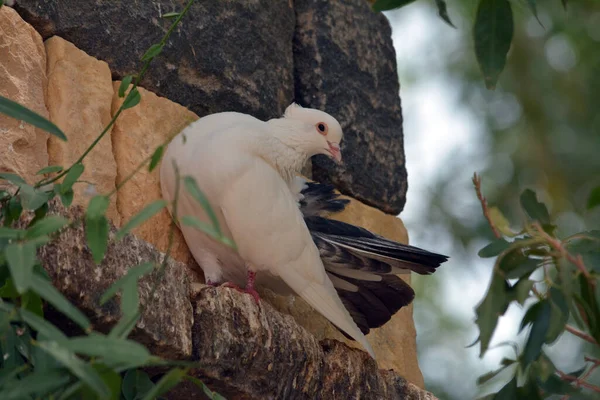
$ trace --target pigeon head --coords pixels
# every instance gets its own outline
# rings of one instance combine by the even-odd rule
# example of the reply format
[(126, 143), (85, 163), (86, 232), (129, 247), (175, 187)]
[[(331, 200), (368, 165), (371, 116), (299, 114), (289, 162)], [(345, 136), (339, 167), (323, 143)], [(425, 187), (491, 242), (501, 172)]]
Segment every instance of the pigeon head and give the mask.
[(324, 154), (340, 164), (342, 158), (341, 156), (340, 143), (343, 136), (343, 132), (339, 123), (335, 118), (328, 114), (319, 110), (301, 107), (293, 102), (286, 110), (283, 119), (290, 128), (281, 139), (287, 142), (287, 144), (300, 150), (310, 157), (317, 154)]

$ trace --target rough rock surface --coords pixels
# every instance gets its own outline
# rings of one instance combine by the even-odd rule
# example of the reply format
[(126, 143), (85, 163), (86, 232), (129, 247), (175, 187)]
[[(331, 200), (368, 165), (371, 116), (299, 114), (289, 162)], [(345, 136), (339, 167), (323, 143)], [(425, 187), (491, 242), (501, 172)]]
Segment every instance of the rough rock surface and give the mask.
[[(48, 141), (49, 162), (53, 165), (69, 166), (78, 159), (111, 120), (111, 105), (113, 90), (110, 71), (107, 64), (92, 57), (60, 37), (53, 37), (45, 41), (48, 60), (47, 67), (48, 80), (47, 101), (51, 121), (61, 128), (68, 138), (67, 143), (53, 136)], [(108, 193), (115, 188), (116, 172), (116, 165), (112, 150), (110, 131), (95, 147), (84, 160), (85, 170), (80, 179), (90, 183), (76, 183), (74, 187), (75, 197), (74, 204), (85, 206), (94, 193)], [(117, 225), (121, 222), (117, 211), (115, 197), (113, 196), (106, 215)]]
[[(0, 10), (0, 94), (30, 109), (47, 118), (48, 114), (45, 102), (46, 74), (46, 56), (41, 36), (12, 9), (3, 6)], [(28, 182), (32, 183), (36, 172), (43, 167), (47, 166), (48, 159), (46, 142), (49, 135), (40, 129), (7, 116), (0, 114), (0, 172), (9, 172), (16, 173), (24, 177)]]
[[(108, 331), (120, 317), (119, 304), (114, 298), (103, 306), (99, 306), (99, 300), (104, 291), (116, 280), (123, 276), (128, 269), (143, 262), (162, 262), (163, 255), (152, 246), (132, 235), (128, 235), (118, 243), (113, 240), (117, 229), (111, 228), (109, 246), (105, 258), (101, 264), (95, 265), (85, 239), (83, 218), (84, 212), (81, 207), (71, 207), (67, 212), (53, 200), (51, 210), (77, 222), (74, 227), (63, 230), (57, 239), (39, 250), (39, 257), (52, 279), (54, 285), (72, 302), (93, 319), (95, 330)], [(155, 292), (154, 297), (150, 298), (153, 287), (159, 275), (158, 270), (140, 279), (138, 289), (143, 310), (141, 318), (133, 332), (131, 338), (148, 346), (154, 354), (172, 359), (188, 358), (192, 353), (191, 327), (192, 323), (192, 308), (189, 296), (189, 282), (185, 266), (171, 259), (168, 263), (163, 277)]]
[(396, 59), (391, 37), (391, 29), (387, 20), (381, 13), (372, 12), (366, 0), (329, 1), (295, 0), (297, 29), (294, 41), (295, 98), (302, 105), (321, 109), (338, 118), (345, 132), (341, 153), (346, 155), (343, 166), (336, 166), (324, 157), (316, 157), (313, 162), (313, 178), (318, 181), (332, 181), (344, 193), (350, 195), (391, 214), (397, 214), (403, 209), (407, 187), (398, 78), (396, 67)]
[[(251, 297), (228, 288), (215, 288), (202, 285), (190, 301), (190, 292), (184, 265), (171, 260), (153, 298), (148, 298), (157, 273), (142, 278), (139, 286), (141, 303), (146, 306), (141, 319), (131, 337), (146, 345), (152, 353), (168, 358), (194, 360), (198, 367), (192, 372), (230, 399), (379, 399), (436, 400), (433, 395), (408, 382), (393, 371), (382, 369), (363, 351), (350, 348), (342, 343), (329, 339), (320, 341), (302, 327), (290, 316), (279, 313), (263, 300), (257, 305)], [(56, 287), (71, 301), (92, 318), (96, 329), (106, 332), (119, 318), (118, 304), (114, 299), (104, 306), (97, 305), (101, 294), (114, 280), (124, 275), (131, 266), (144, 261), (160, 261), (164, 256), (149, 244), (131, 235), (118, 242), (111, 241), (105, 260), (99, 265), (94, 264), (84, 238), (83, 208), (77, 206), (66, 211), (54, 200), (49, 212), (63, 215), (74, 221), (73, 226), (63, 230), (55, 240), (40, 249), (38, 254)], [(171, 399), (201, 398), (201, 389), (183, 384), (168, 394)], [(53, 320), (65, 329), (64, 320)], [(116, 230), (111, 227), (111, 239)]]
[[(200, 116), (221, 111), (238, 111), (252, 114), (259, 118), (279, 117), (293, 98), (293, 70), (292, 39), (294, 31), (294, 13), (291, 0), (273, 0), (237, 1), (206, 0), (195, 2), (179, 28), (174, 32), (159, 58), (154, 60), (141, 86), (189, 108)], [(172, 20), (159, 18), (161, 14), (182, 10), (186, 2), (182, 0), (157, 0), (150, 2), (102, 0), (65, 0), (49, 2), (44, 0), (17, 0), (14, 8), (46, 38), (55, 35), (61, 36), (89, 54), (108, 63), (116, 80), (135, 73), (141, 68), (141, 57), (152, 44), (159, 42)]]
[[(373, 348), (381, 368), (394, 370), (409, 381), (419, 386), (424, 387), (423, 378), (418, 363), (416, 348), (416, 333), (412, 316), (412, 304), (403, 308), (388, 322), (380, 328), (373, 329), (367, 337)], [(361, 349), (360, 345), (348, 339), (343, 335), (330, 323), (299, 297), (293, 296), (280, 296), (268, 290), (259, 289), (261, 296), (272, 304), (277, 310), (293, 316), (299, 324), (319, 339), (331, 338), (345, 343), (352, 347)], [(365, 227), (373, 232), (403, 243), (408, 243), (407, 232), (401, 220), (355, 200), (350, 199), (350, 203), (342, 213), (334, 214), (332, 218)], [(403, 279), (410, 284), (410, 275), (402, 275)]]
[[(117, 185), (127, 178), (138, 166), (143, 161), (152, 155), (157, 147), (165, 144), (191, 122), (197, 120), (198, 116), (184, 107), (139, 87), (141, 101), (136, 107), (125, 110), (116, 121), (112, 133), (113, 150), (117, 166)], [(117, 208), (124, 222), (128, 220), (152, 202), (162, 198), (161, 192), (158, 166), (150, 173), (147, 165), (141, 169), (117, 192)], [(167, 251), (168, 239), (167, 231), (172, 218), (164, 208), (161, 212), (133, 231), (135, 235), (154, 245), (161, 251)], [(171, 254), (176, 259), (189, 265), (196, 264), (179, 230), (176, 230)], [(114, 85), (114, 95), (112, 105), (113, 116), (122, 103), (123, 99), (118, 96), (119, 80)]]

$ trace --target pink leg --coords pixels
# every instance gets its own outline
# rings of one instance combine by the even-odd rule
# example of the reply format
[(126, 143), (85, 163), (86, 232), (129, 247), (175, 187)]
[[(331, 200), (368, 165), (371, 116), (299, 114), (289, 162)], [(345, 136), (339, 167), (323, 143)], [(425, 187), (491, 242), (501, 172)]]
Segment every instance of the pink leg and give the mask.
[(245, 290), (239, 287), (239, 286), (231, 282), (227, 282), (222, 285), (224, 287), (232, 288), (241, 292), (249, 294), (253, 297), (257, 304), (259, 303), (260, 299), (259, 293), (255, 290), (254, 286), (256, 274), (257, 273), (248, 269), (247, 278), (247, 282)]
[(206, 279), (206, 285), (214, 287), (220, 286), (221, 284), (217, 282), (213, 282), (209, 279)]

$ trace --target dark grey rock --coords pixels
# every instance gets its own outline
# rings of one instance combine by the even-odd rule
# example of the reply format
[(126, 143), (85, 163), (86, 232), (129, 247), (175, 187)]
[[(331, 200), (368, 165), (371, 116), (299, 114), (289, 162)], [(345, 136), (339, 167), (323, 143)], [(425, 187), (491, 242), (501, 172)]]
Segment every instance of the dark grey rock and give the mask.
[(407, 187), (399, 90), (395, 52), (393, 48), (389, 23), (381, 13), (372, 12), (368, 2), (364, 0), (330, 1), (322, 0), (295, 0), (297, 28), (294, 40), (295, 99), (301, 105), (321, 109), (336, 117), (341, 123), (345, 133), (342, 150), (345, 165), (337, 168), (325, 157), (317, 156), (313, 161), (313, 179), (320, 181), (332, 181), (342, 192), (389, 213), (396, 214), (403, 209)]
[[(280, 117), (293, 98), (293, 67), (292, 40), (295, 26), (293, 4), (287, 0), (225, 1), (219, 0), (204, 0), (195, 2), (165, 47), (161, 55), (153, 61), (141, 86), (189, 108), (200, 116), (223, 111), (237, 111), (251, 114), (262, 119)], [(15, 7), (22, 17), (36, 28), (45, 39), (53, 35), (61, 36), (89, 54), (108, 63), (115, 79), (138, 72), (142, 65), (140, 59), (148, 47), (159, 41), (172, 21), (159, 18), (162, 14), (183, 9), (187, 1), (180, 0), (126, 1), (102, 0), (17, 0)]]

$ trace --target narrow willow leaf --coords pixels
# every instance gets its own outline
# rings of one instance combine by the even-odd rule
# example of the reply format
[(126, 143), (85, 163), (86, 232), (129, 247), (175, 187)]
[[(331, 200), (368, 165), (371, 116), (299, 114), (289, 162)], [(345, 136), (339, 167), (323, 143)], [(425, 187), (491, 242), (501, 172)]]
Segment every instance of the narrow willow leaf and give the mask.
[(144, 54), (141, 59), (141, 61), (147, 61), (155, 57), (160, 54), (164, 46), (163, 44), (159, 43), (155, 44), (153, 44)]
[(85, 225), (85, 230), (87, 242), (93, 257), (94, 262), (97, 264), (101, 263), (108, 248), (108, 242), (109, 224), (107, 219), (104, 215), (96, 218), (86, 218)]
[(122, 80), (119, 87), (118, 91), (118, 95), (121, 99), (122, 98), (124, 97), (126, 92), (130, 85), (133, 77), (130, 75), (126, 75)]
[(37, 172), (36, 171), (36, 175), (39, 175), (48, 174), (61, 172), (63, 170), (63, 166), (53, 165), (52, 166), (48, 166), (41, 169)]
[(521, 362), (525, 368), (539, 357), (546, 338), (546, 334), (550, 325), (551, 312), (552, 310), (550, 302), (547, 300), (543, 300), (538, 303), (539, 307), (536, 314), (521, 358)]
[(31, 290), (32, 290), (49, 303), (53, 305), (56, 309), (68, 317), (76, 323), (83, 329), (88, 332), (91, 328), (91, 324), (87, 317), (77, 308), (72, 304), (48, 281), (36, 274), (32, 274), (31, 279)]
[(485, 296), (481, 303), (476, 307), (476, 323), (479, 327), (480, 335), (479, 340), (481, 344), (480, 357), (484, 355), (488, 348), (489, 344), (498, 322), (499, 317), (505, 313), (511, 298), (508, 292), (510, 287), (502, 276), (494, 271), (491, 281)]
[(123, 110), (125, 110), (136, 106), (140, 102), (141, 98), (139, 91), (136, 87), (129, 92), (122, 105)]
[[(106, 400), (119, 400), (121, 392), (121, 386), (122, 380), (120, 374), (113, 369), (101, 363), (94, 363), (93, 366), (94, 370), (99, 374), (102, 380), (110, 390), (111, 394)], [(93, 391), (90, 387), (86, 385), (82, 388), (82, 392), (83, 400), (92, 400), (97, 398)]]
[(30, 287), (33, 269), (33, 267), (36, 261), (36, 250), (34, 245), (30, 242), (26, 242), (22, 243), (17, 243), (9, 244), (5, 249), (5, 256), (9, 266), (14, 285), (18, 292), (22, 294)]
[(26, 310), (21, 310), (21, 314), (24, 321), (40, 335), (42, 335), (46, 338), (54, 341), (58, 343), (62, 343), (68, 340), (67, 336), (59, 329), (54, 325), (42, 317), (30, 311)]
[(149, 172), (153, 171), (161, 160), (164, 150), (164, 146), (160, 145), (154, 152), (151, 158), (151, 159), (149, 167)]
[(456, 27), (452, 22), (450, 19), (448, 14), (446, 2), (443, 0), (435, 0), (436, 5), (438, 9), (438, 15), (449, 25), (454, 28), (456, 28)]
[(42, 129), (64, 141), (68, 140), (67, 139), (66, 135), (53, 123), (38, 114), (19, 104), (0, 95), (0, 112), (18, 120), (21, 120)]
[(494, 257), (498, 255), (508, 248), (511, 244), (504, 239), (500, 238), (492, 242), (487, 245), (478, 252), (478, 257), (485, 258)]
[(75, 182), (80, 178), (84, 171), (84, 165), (80, 163), (73, 165), (62, 181), (61, 186), (62, 194), (70, 190)]
[(128, 337), (131, 332), (135, 327), (137, 323), (141, 316), (139, 312), (129, 317), (125, 317), (120, 319), (118, 323), (112, 328), (108, 336), (116, 338), (124, 338)]
[(45, 204), (49, 200), (50, 196), (46, 192), (36, 189), (32, 186), (25, 184), (20, 187), (21, 190), (20, 195), (22, 201), (22, 205), (24, 209), (35, 210), (39, 208)]
[(118, 240), (122, 239), (125, 235), (138, 226), (142, 224), (162, 210), (168, 203), (164, 200), (157, 200), (148, 205), (138, 213), (131, 218), (117, 233), (115, 239)]
[(547, 208), (545, 204), (538, 201), (536, 193), (530, 189), (527, 189), (521, 194), (520, 199), (521, 205), (530, 218), (533, 220), (539, 221), (542, 224), (550, 224), (550, 216)]
[(12, 382), (3, 387), (1, 394), (3, 400), (16, 400), (29, 399), (33, 395), (39, 395), (35, 398), (47, 398), (43, 395), (50, 393), (68, 383), (71, 379), (69, 375), (62, 371), (55, 370), (40, 372), (36, 371), (18, 380)]
[(8, 207), (8, 217), (5, 222), (9, 224), (19, 219), (20, 216), (23, 210), (20, 197), (16, 196), (14, 196), (9, 200)]
[(91, 199), (88, 205), (86, 212), (86, 217), (92, 219), (104, 216), (107, 209), (109, 205), (110, 200), (107, 196), (101, 195), (97, 195)]
[(21, 229), (16, 229), (5, 227), (0, 227), (0, 238), (11, 239), (19, 239), (24, 236), (24, 235), (26, 231)]
[(213, 227), (193, 216), (183, 216), (181, 219), (181, 224), (192, 227), (201, 231), (235, 250), (237, 250), (236, 244), (230, 239), (215, 230)]
[(74, 355), (73, 353), (62, 347), (57, 342), (50, 342), (42, 341), (37, 343), (37, 345), (53, 357), (63, 365), (72, 373), (80, 379), (86, 384), (89, 385), (100, 398), (106, 398), (110, 396), (110, 391), (96, 371), (92, 367), (90, 364), (86, 363)]
[(167, 392), (181, 381), (183, 380), (187, 373), (187, 371), (182, 369), (172, 369), (159, 380), (146, 394), (143, 398), (143, 400), (153, 400), (162, 394)]
[(218, 393), (211, 390), (210, 389), (206, 384), (199, 379), (195, 377), (188, 375), (186, 375), (184, 379), (193, 383), (198, 387), (202, 389), (204, 394), (208, 399), (215, 400), (226, 400), (225, 398)]
[(59, 196), (64, 207), (67, 208), (72, 204), (74, 196), (74, 191), (71, 189), (63, 193), (59, 193)]
[(513, 16), (511, 6), (508, 0), (480, 0), (478, 7), (473, 31), (476, 57), (483, 74), (487, 89), (494, 89), (499, 76), (505, 66), (508, 52), (510, 48), (513, 36), (514, 27)]
[(573, 394), (580, 391), (567, 382), (563, 381), (561, 378), (556, 375), (552, 375), (545, 381), (538, 381), (540, 388), (549, 394), (562, 394), (560, 395)]
[(143, 365), (149, 360), (151, 355), (147, 349), (139, 343), (129, 340), (98, 335), (92, 336), (84, 336), (72, 338), (66, 343), (62, 345), (71, 352), (83, 355), (102, 358), (104, 363), (111, 366), (122, 365)]
[(596, 207), (596, 206), (600, 205), (600, 186), (593, 188), (588, 198), (587, 207), (587, 209), (591, 209)]
[(170, 12), (162, 15), (162, 18), (167, 19), (171, 18), (175, 18), (179, 16), (181, 14), (178, 12)]
[(214, 228), (218, 235), (221, 236), (221, 231), (220, 227), (219, 222), (213, 209), (204, 193), (200, 189), (197, 184), (194, 178), (190, 176), (184, 176), (184, 184), (189, 193), (198, 201), (205, 211), (209, 217)]
[(415, 1), (416, 0), (376, 0), (372, 6), (373, 11), (385, 11), (394, 9), (402, 7)]
[(4, 172), (5, 173), (0, 173), (0, 179), (2, 179), (10, 182), (18, 186), (22, 185), (27, 184), (25, 180), (23, 178), (16, 174), (12, 173), (8, 173)]
[(139, 298), (137, 282), (133, 281), (129, 281), (123, 285), (121, 297), (121, 308), (122, 314), (124, 318), (128, 318), (136, 315), (139, 311)]
[(121, 289), (131, 281), (135, 282), (137, 288), (137, 283), (140, 278), (144, 275), (152, 271), (155, 267), (155, 263), (146, 262), (129, 269), (125, 275), (113, 283), (104, 293), (100, 299), (100, 304), (103, 305), (111, 298)]
[(39, 295), (31, 291), (27, 291), (21, 298), (21, 308), (29, 311), (43, 318), (43, 303)]
[(555, 287), (552, 287), (549, 292), (549, 299), (551, 303), (551, 310), (550, 323), (546, 335), (545, 343), (550, 344), (556, 341), (558, 338), (564, 331), (570, 315), (569, 308), (564, 295), (561, 291)]
[(63, 217), (59, 216), (49, 216), (41, 220), (36, 223), (32, 227), (28, 228), (25, 238), (30, 239), (36, 238), (44, 235), (48, 235), (54, 233), (62, 228), (69, 223), (69, 220)]

